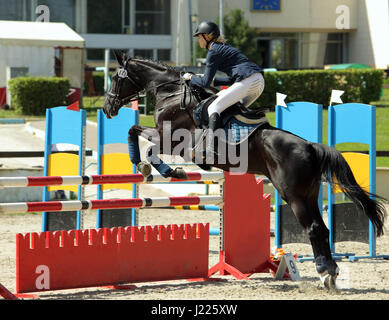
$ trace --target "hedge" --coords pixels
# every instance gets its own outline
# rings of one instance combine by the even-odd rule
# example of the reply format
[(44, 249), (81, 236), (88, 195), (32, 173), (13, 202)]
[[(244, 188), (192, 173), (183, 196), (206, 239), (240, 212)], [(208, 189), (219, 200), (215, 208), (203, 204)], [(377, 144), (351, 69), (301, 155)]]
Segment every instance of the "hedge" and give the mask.
[(27, 115), (44, 115), (47, 108), (68, 105), (67, 96), (69, 94), (70, 84), (68, 78), (50, 77), (19, 77), (10, 80), (9, 85), (11, 96), (11, 106), (17, 113)]
[(257, 107), (261, 106), (274, 108), (276, 101), (276, 91), (287, 95), (286, 102), (299, 101), (308, 101), (321, 104), (326, 108), (329, 104), (332, 89), (345, 91), (341, 98), (344, 103), (351, 102), (357, 102), (369, 104), (372, 101), (376, 101), (380, 99), (382, 85), (384, 72), (382, 70), (370, 69), (351, 69), (349, 70), (315, 70), (266, 72), (264, 76), (265, 80), (265, 87), (264, 91), (253, 107)]
[[(265, 88), (263, 93), (251, 107), (252, 108), (264, 107), (274, 109), (276, 102), (276, 91), (287, 95), (286, 102), (299, 101), (307, 101), (322, 104), (324, 108), (328, 107), (332, 89), (345, 91), (341, 98), (344, 103), (351, 102), (357, 102), (369, 104), (372, 101), (380, 100), (384, 71), (373, 69), (351, 69), (347, 70), (309, 70), (287, 71), (267, 72), (264, 74), (265, 82)], [(96, 72), (93, 75), (96, 92), (104, 92), (103, 88), (104, 82), (104, 73)], [(153, 106), (149, 106), (147, 110), (154, 110)]]
[[(372, 101), (380, 100), (382, 90), (384, 70), (368, 69), (350, 69), (348, 70), (309, 70), (287, 71), (267, 72), (264, 74), (265, 82), (265, 88), (262, 94), (250, 108), (266, 107), (273, 111), (276, 103), (276, 91), (287, 95), (286, 102), (305, 101), (322, 104), (324, 108), (328, 108), (332, 89), (345, 91), (341, 97), (344, 103), (352, 102), (356, 102), (369, 104)], [(149, 106), (147, 110), (153, 110), (153, 106)]]

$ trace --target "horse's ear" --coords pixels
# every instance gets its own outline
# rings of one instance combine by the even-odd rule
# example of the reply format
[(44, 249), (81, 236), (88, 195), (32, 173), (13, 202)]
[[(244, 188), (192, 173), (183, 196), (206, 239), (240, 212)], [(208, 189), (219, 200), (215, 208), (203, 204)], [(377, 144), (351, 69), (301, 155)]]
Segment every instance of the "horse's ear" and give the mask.
[(132, 59), (130, 53), (130, 51), (128, 50), (123, 53), (126, 59), (131, 60)]
[(119, 65), (123, 66), (123, 52), (120, 50), (113, 50), (114, 55), (116, 59), (119, 64)]

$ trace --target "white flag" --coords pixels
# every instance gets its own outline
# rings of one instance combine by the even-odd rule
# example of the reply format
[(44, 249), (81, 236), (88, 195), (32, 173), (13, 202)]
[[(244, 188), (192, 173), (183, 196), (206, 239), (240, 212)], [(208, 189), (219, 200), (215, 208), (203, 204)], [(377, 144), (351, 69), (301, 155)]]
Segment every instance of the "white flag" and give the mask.
[(285, 102), (286, 101), (284, 101), (287, 96), (287, 95), (280, 93), (277, 92), (276, 95), (276, 104), (282, 107), (288, 108), (287, 107), (287, 106)]
[(330, 102), (330, 105), (331, 107), (333, 102), (339, 103), (343, 103), (340, 97), (344, 92), (345, 91), (337, 90), (332, 90)]

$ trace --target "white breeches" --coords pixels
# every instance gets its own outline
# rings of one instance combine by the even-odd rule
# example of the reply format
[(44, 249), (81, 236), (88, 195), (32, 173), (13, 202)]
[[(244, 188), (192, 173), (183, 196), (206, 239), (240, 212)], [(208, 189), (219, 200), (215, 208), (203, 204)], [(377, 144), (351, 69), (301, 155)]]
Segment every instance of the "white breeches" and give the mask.
[(208, 109), (209, 116), (215, 112), (220, 113), (240, 100), (242, 102), (244, 107), (248, 108), (262, 93), (264, 89), (264, 79), (261, 73), (255, 73), (247, 78), (233, 84), (229, 88), (222, 90), (217, 94), (218, 96), (211, 104)]

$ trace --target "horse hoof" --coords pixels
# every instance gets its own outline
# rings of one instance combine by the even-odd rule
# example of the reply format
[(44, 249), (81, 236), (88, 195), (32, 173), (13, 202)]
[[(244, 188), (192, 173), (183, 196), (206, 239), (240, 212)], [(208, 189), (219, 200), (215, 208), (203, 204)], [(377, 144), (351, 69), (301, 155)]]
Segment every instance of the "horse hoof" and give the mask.
[(184, 169), (180, 167), (178, 167), (174, 169), (171, 174), (171, 177), (179, 179), (188, 179), (188, 177)]
[(138, 163), (137, 168), (139, 172), (144, 176), (142, 177), (146, 177), (146, 178), (151, 175), (151, 173), (152, 169), (150, 164), (142, 161), (143, 162)]
[(322, 272), (324, 273), (320, 274), (320, 279), (324, 285), (326, 289), (330, 292), (338, 292), (338, 290), (336, 286), (336, 281), (337, 275), (331, 275), (327, 272)]

